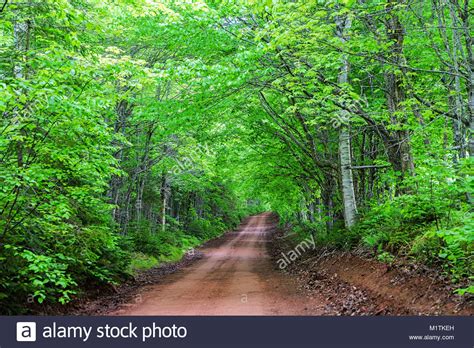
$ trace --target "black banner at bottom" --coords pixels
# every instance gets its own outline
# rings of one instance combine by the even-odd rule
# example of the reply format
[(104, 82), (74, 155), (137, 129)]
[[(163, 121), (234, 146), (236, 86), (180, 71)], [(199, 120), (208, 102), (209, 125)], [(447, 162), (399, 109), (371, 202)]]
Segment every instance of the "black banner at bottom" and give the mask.
[(0, 317), (0, 348), (23, 347), (71, 348), (78, 347), (138, 347), (142, 346), (167, 347), (325, 347), (332, 348), (341, 347), (446, 348), (473, 348), (474, 317), (172, 317), (45, 317), (15, 316), (13, 317)]

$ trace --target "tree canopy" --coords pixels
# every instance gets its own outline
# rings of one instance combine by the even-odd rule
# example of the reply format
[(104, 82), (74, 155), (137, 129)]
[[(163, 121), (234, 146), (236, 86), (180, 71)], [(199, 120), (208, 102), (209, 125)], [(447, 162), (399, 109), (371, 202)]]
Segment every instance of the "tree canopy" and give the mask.
[(271, 209), (301, 234), (314, 233), (321, 244), (344, 248), (363, 246), (380, 258), (405, 257), (440, 268), (460, 285), (459, 293), (472, 292), (474, 228), (472, 216), (474, 97), (474, 19), (472, 2), (465, 0), (257, 1), (79, 0), (4, 0), (0, 15), (0, 299), (2, 312), (19, 313), (31, 303), (66, 303), (81, 295), (88, 287), (120, 282), (139, 268), (180, 258), (185, 251), (236, 226), (243, 216)]

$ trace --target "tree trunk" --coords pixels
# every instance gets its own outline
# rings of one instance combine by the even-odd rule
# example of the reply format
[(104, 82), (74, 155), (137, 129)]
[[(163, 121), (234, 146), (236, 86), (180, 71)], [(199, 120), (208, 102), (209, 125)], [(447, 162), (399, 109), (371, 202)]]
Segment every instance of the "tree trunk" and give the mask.
[(26, 60), (26, 54), (29, 48), (30, 25), (30, 21), (16, 21), (14, 25), (14, 42), (15, 48), (20, 55), (21, 60), (18, 64), (14, 66), (14, 76), (17, 80), (25, 77), (24, 64)]
[(459, 158), (460, 159), (464, 158), (466, 154), (464, 129), (463, 120), (463, 107), (461, 85), (461, 77), (460, 79), (461, 72), (459, 64), (459, 55), (462, 50), (461, 36), (457, 27), (463, 23), (459, 23), (456, 15), (456, 11), (452, 4), (448, 3), (449, 12), (452, 23), (452, 50), (451, 48), (452, 69), (454, 74), (453, 79), (452, 86), (448, 86), (448, 91), (455, 93), (449, 93), (448, 98), (450, 108), (456, 117), (453, 121), (453, 129), (454, 143), (458, 156), (454, 156), (455, 164)]
[[(348, 123), (350, 118), (349, 113), (345, 110), (340, 110), (340, 119), (346, 121), (341, 124), (339, 131), (339, 147), (340, 169), (342, 181), (342, 194), (344, 209), (344, 218), (346, 228), (351, 228), (356, 222), (357, 209), (352, 170), (351, 155), (351, 145), (349, 127)], [(346, 42), (345, 33), (351, 26), (350, 20), (346, 16), (338, 18), (337, 23), (337, 35), (342, 43)], [(342, 59), (342, 64), (338, 78), (338, 83), (342, 86), (348, 83), (349, 63), (346, 55), (344, 55)]]
[(332, 231), (334, 224), (334, 203), (333, 199), (334, 193), (334, 183), (332, 177), (326, 177), (324, 184), (322, 188), (322, 200), (324, 208), (324, 212), (326, 220), (326, 227), (327, 231)]
[(163, 173), (162, 178), (161, 193), (162, 203), (161, 218), (162, 232), (165, 232), (166, 228), (166, 220), (167, 204), (169, 193), (169, 184), (167, 179), (166, 174)]
[[(395, 171), (400, 172), (399, 184), (407, 173), (409, 175), (414, 175), (414, 165), (411, 151), (410, 136), (408, 131), (403, 129), (406, 122), (406, 116), (403, 104), (406, 99), (406, 95), (402, 77), (395, 71), (389, 71), (384, 74), (387, 107), (391, 117), (391, 123), (401, 129), (394, 131), (388, 143), (388, 149), (389, 159), (393, 166)], [(393, 7), (393, 3), (390, 2), (387, 6), (387, 10), (391, 12), (389, 19), (385, 22), (388, 39), (392, 42), (388, 59), (396, 64), (396, 66), (402, 67), (406, 65), (405, 59), (403, 53), (404, 29)], [(397, 185), (397, 193), (401, 192), (399, 185)]]
[(339, 141), (340, 163), (342, 183), (342, 193), (344, 208), (344, 220), (347, 228), (351, 228), (356, 221), (357, 209), (351, 165), (351, 152), (350, 137), (348, 129), (345, 127), (341, 127), (339, 134)]

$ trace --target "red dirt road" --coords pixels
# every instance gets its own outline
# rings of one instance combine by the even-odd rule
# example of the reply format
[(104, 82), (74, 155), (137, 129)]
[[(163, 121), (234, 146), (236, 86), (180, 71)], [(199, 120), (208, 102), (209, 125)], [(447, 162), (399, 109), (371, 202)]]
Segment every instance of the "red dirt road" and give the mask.
[(248, 218), (240, 227), (238, 231), (228, 233), (210, 245), (201, 249), (204, 255), (202, 259), (175, 273), (167, 276), (158, 284), (144, 287), (136, 297), (134, 303), (125, 305), (111, 314), (120, 315), (310, 315), (322, 314), (321, 302), (304, 294), (299, 291), (294, 279), (278, 271), (267, 253), (266, 245), (276, 225), (269, 212)]
[(126, 291), (85, 304), (82, 314), (130, 315), (428, 315), (474, 315), (473, 304), (466, 298), (454, 295), (452, 286), (434, 273), (417, 270), (418, 266), (409, 264), (391, 268), (387, 265), (370, 258), (338, 251), (319, 250), (303, 254), (287, 267), (283, 273), (278, 270), (276, 259), (289, 248), (281, 230), (276, 230), (276, 215), (265, 213), (247, 219), (238, 229), (208, 243), (198, 250), (204, 256), (173, 273), (150, 278), (151, 285), (132, 287), (133, 299)]

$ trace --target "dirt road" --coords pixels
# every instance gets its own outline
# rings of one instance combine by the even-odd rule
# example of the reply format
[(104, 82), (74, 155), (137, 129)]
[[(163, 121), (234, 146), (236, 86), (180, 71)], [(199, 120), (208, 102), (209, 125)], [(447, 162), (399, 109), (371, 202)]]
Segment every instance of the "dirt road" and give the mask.
[(270, 233), (276, 226), (271, 214), (265, 213), (250, 218), (240, 226), (239, 230), (228, 233), (211, 245), (202, 249), (204, 257), (191, 265), (168, 276), (158, 284), (143, 288), (132, 303), (128, 304), (111, 314), (122, 315), (296, 315), (321, 314), (318, 305), (322, 302), (301, 293), (292, 278), (278, 271), (268, 255), (266, 245), (269, 241)]
[(303, 254), (285, 268), (285, 273), (278, 270), (278, 260), (283, 252), (289, 250), (282, 230), (276, 230), (276, 216), (268, 212), (247, 219), (237, 231), (229, 232), (199, 249), (203, 257), (175, 269), (170, 273), (159, 273), (167, 269), (158, 269), (158, 278), (152, 277), (148, 285), (131, 287), (133, 296), (124, 296), (123, 292), (86, 304), (80, 314), (137, 315), (428, 315), (474, 315), (473, 304), (462, 297), (454, 295), (452, 285), (432, 272), (418, 269), (416, 265), (389, 266), (372, 258), (335, 250), (319, 250)]

